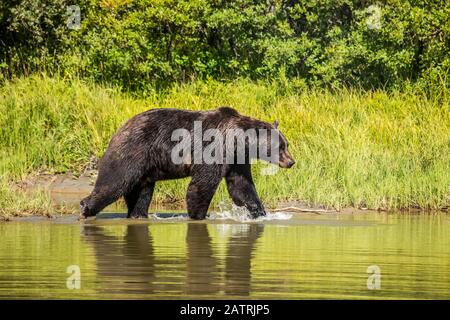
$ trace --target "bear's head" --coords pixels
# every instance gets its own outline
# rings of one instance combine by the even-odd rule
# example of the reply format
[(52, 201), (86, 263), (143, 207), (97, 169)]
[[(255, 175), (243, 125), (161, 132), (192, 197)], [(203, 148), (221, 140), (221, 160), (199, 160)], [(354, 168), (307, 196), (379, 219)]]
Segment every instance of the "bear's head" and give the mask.
[(279, 165), (282, 168), (291, 168), (295, 163), (295, 162), (288, 149), (289, 144), (287, 140), (278, 128), (278, 122), (277, 120), (271, 125), (270, 132), (270, 137), (268, 137), (269, 154), (270, 156), (269, 162)]
[[(213, 129), (209, 128), (204, 132), (208, 139), (203, 139), (207, 144), (203, 153), (203, 160), (209, 159), (207, 163), (219, 163), (224, 158), (226, 164), (239, 164), (250, 163), (255, 159), (260, 159), (283, 168), (289, 168), (293, 166), (295, 162), (288, 150), (288, 141), (278, 128), (278, 123), (276, 120), (273, 124), (249, 117), (241, 115), (231, 108), (223, 107), (219, 109), (219, 127), (214, 123)], [(211, 130), (215, 130), (213, 142), (210, 143), (211, 139)], [(219, 149), (219, 152), (214, 151), (214, 155), (209, 151)], [(222, 144), (225, 144), (225, 148), (221, 151)], [(211, 161), (214, 157), (218, 160)], [(200, 138), (194, 141), (201, 141)], [(203, 150), (201, 147), (196, 150)]]

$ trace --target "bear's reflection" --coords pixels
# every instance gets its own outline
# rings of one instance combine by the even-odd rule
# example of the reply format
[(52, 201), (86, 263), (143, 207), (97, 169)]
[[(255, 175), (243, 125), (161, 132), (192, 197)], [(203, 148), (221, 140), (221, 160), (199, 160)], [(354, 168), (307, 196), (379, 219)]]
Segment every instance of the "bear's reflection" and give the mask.
[(204, 223), (188, 223), (188, 227), (186, 237), (187, 250), (186, 265), (186, 286), (184, 291), (188, 295), (214, 294), (220, 292), (220, 276), (217, 259), (214, 255), (211, 243), (211, 238), (208, 232), (207, 225)]
[[(158, 249), (158, 256), (154, 254), (154, 243), (147, 224), (128, 224), (124, 238), (108, 235), (102, 226), (86, 225), (84, 229), (84, 235), (87, 241), (92, 244), (96, 258), (98, 279), (103, 293), (108, 294), (122, 294), (132, 293), (137, 294), (176, 295), (180, 297), (187, 296), (201, 296), (208, 297), (212, 295), (241, 296), (248, 296), (251, 291), (251, 264), (252, 254), (257, 239), (263, 234), (264, 224), (254, 224), (244, 225), (238, 224), (226, 225), (232, 233), (228, 241), (225, 257), (219, 256), (219, 252), (214, 248), (207, 224), (193, 222), (187, 224), (186, 242), (187, 252), (185, 257), (167, 259), (162, 251)], [(167, 269), (171, 270), (171, 277), (167, 274)]]
[(83, 234), (86, 240), (92, 244), (95, 253), (98, 281), (102, 292), (113, 295), (117, 294), (121, 295), (129, 293), (153, 293), (154, 286), (152, 285), (155, 279), (155, 258), (153, 246), (153, 241), (148, 229), (148, 225), (128, 225), (123, 240), (119, 237), (107, 234), (103, 227), (94, 225), (86, 225), (83, 229)]
[(254, 246), (258, 238), (262, 235), (264, 228), (264, 224), (253, 224), (249, 225), (236, 225), (247, 227), (231, 237), (228, 244), (228, 249), (226, 258), (225, 277), (225, 293), (228, 297), (230, 295), (247, 296), (250, 294), (251, 276), (251, 262)]
[(202, 295), (223, 293), (227, 296), (248, 296), (250, 292), (251, 278), (251, 264), (252, 254), (256, 241), (263, 234), (264, 225), (260, 224), (240, 225), (242, 224), (226, 225), (232, 233), (228, 241), (224, 267), (220, 268), (218, 263), (219, 259), (213, 253), (211, 238), (208, 232), (207, 224), (201, 223), (189, 223), (186, 239), (188, 251), (187, 266), (187, 278), (186, 293), (189, 295)]

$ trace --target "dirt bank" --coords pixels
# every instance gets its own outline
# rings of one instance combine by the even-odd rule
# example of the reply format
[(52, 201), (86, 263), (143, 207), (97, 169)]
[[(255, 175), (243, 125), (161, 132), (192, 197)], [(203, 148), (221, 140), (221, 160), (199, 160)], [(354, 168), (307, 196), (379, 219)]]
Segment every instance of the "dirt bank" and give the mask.
[[(44, 190), (50, 196), (52, 205), (59, 207), (63, 206), (70, 209), (68, 213), (77, 214), (80, 200), (91, 192), (94, 186), (97, 172), (94, 170), (89, 170), (79, 176), (72, 174), (36, 174), (28, 177), (16, 186), (21, 190), (31, 194), (35, 192)], [(340, 213), (345, 214), (375, 212), (366, 208), (351, 208), (353, 207), (335, 209), (319, 205), (311, 206), (307, 203), (298, 199), (297, 201), (281, 201), (272, 206), (266, 205), (268, 211), (274, 212), (281, 211), (289, 212), (297, 214), (319, 214), (323, 215)], [(173, 210), (178, 211), (186, 209), (184, 201), (175, 201), (159, 202), (153, 201), (149, 212), (162, 211), (162, 212)], [(123, 201), (119, 200), (118, 202), (106, 208), (105, 211), (110, 212), (126, 212), (126, 208)], [(409, 209), (408, 212), (418, 213), (422, 210)], [(46, 214), (46, 216), (52, 217), (53, 215)], [(57, 212), (61, 215), (59, 211), (55, 210)]]

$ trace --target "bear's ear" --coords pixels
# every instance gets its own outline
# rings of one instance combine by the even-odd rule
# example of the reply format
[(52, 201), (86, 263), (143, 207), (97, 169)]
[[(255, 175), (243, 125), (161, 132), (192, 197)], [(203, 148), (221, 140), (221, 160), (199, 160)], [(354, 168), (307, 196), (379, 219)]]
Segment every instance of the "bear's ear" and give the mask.
[(278, 120), (275, 120), (273, 124), (274, 128), (277, 129), (279, 124)]

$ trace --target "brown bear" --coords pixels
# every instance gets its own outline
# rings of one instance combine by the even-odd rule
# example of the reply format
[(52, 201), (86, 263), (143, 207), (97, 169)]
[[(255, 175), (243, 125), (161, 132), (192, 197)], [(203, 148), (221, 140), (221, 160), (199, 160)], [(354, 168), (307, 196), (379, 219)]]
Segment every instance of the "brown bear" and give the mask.
[[(94, 216), (104, 208), (123, 196), (127, 205), (129, 218), (148, 217), (148, 211), (156, 181), (192, 177), (187, 192), (187, 209), (189, 217), (193, 219), (204, 219), (213, 196), (222, 178), (225, 178), (228, 191), (234, 203), (238, 206), (245, 206), (253, 218), (266, 214), (252, 180), (250, 164), (255, 157), (278, 165), (283, 168), (289, 168), (295, 163), (288, 150), (288, 143), (277, 127), (277, 123), (271, 124), (242, 115), (230, 107), (222, 107), (211, 111), (191, 111), (175, 109), (152, 109), (137, 115), (126, 122), (112, 138), (108, 147), (98, 166), (98, 176), (94, 189), (90, 195), (82, 200), (80, 204), (82, 217)], [(208, 136), (206, 140), (202, 135)]]

